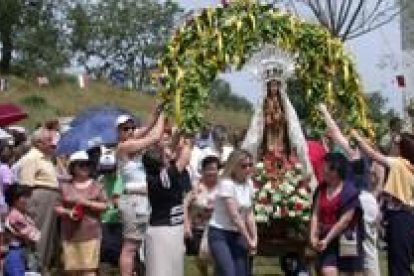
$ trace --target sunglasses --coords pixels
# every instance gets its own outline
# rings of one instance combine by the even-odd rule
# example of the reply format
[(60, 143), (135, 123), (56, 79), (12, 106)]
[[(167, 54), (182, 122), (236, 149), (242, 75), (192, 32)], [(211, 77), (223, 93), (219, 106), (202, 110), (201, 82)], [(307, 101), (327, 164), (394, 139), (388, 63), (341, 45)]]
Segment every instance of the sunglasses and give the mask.
[(121, 131), (127, 132), (128, 131), (132, 131), (136, 129), (136, 127), (134, 126), (127, 126), (120, 128), (123, 130)]

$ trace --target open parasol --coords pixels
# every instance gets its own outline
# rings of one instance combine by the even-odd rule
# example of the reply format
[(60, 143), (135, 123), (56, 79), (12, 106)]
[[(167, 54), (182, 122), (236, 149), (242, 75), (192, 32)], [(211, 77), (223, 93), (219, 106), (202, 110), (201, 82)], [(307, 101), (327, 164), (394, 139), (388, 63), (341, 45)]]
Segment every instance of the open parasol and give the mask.
[(2, 127), (7, 126), (9, 125), (27, 118), (27, 113), (20, 107), (14, 104), (10, 103), (5, 103), (7, 104), (0, 104), (0, 126)]

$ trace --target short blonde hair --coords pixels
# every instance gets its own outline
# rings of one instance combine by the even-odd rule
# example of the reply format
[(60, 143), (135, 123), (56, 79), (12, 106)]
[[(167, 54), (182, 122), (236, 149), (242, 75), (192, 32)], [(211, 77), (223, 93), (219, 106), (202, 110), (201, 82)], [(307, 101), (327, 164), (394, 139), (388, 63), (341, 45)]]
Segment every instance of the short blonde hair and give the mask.
[(234, 178), (234, 173), (237, 167), (240, 163), (243, 160), (247, 158), (252, 158), (252, 154), (246, 150), (240, 149), (236, 149), (231, 153), (227, 162), (223, 170), (222, 176), (220, 177), (225, 178), (235, 179)]

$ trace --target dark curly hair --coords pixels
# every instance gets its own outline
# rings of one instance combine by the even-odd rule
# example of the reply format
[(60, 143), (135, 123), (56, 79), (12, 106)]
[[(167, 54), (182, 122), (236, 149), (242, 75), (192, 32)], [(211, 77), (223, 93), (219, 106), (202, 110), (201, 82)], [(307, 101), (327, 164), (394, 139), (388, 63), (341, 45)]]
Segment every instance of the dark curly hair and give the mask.
[(345, 180), (347, 176), (349, 168), (349, 163), (347, 159), (343, 154), (339, 153), (330, 153), (326, 154), (325, 159), (326, 165), (330, 167), (329, 168), (337, 173), (341, 180)]
[(202, 170), (207, 169), (205, 168), (211, 164), (217, 164), (217, 166), (220, 170), (221, 166), (221, 163), (219, 158), (215, 156), (206, 156), (201, 162), (201, 168)]

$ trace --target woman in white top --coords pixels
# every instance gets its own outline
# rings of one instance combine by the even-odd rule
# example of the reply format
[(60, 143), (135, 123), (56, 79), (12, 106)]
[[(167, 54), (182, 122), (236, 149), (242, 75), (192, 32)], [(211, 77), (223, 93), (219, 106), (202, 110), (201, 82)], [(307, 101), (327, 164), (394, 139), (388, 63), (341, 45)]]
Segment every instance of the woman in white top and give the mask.
[(222, 178), (218, 186), (216, 199), (213, 214), (209, 224), (208, 240), (211, 253), (216, 267), (217, 275), (224, 276), (246, 276), (250, 274), (248, 259), (249, 252), (255, 252), (257, 247), (257, 233), (255, 220), (253, 210), (253, 197), (254, 193), (253, 184), (250, 178), (252, 173), (253, 163), (251, 154), (243, 150), (236, 150), (230, 156), (223, 173)]
[(187, 255), (191, 255), (198, 256), (197, 261), (197, 266), (201, 276), (208, 276), (208, 265), (209, 255), (207, 240), (208, 225), (214, 209), (214, 204), (217, 193), (217, 188), (220, 165), (220, 161), (218, 157), (214, 156), (208, 156), (202, 160), (202, 177), (199, 183), (194, 188), (187, 198), (186, 207), (189, 218), (185, 226), (185, 230), (187, 250)]
[(144, 237), (148, 222), (150, 210), (147, 193), (147, 187), (146, 176), (142, 162), (142, 155), (144, 150), (160, 141), (162, 137), (164, 129), (164, 117), (161, 113), (161, 107), (159, 107), (154, 115), (153, 122), (146, 127), (137, 129), (133, 118), (127, 115), (121, 115), (116, 122), (116, 127), (118, 128), (119, 142), (117, 148), (117, 155), (119, 167), (119, 172), (125, 188), (119, 202), (119, 206), (123, 228), (123, 242), (120, 259), (120, 266), (121, 276), (129, 276), (133, 275), (135, 255), (139, 248)]

